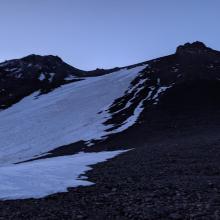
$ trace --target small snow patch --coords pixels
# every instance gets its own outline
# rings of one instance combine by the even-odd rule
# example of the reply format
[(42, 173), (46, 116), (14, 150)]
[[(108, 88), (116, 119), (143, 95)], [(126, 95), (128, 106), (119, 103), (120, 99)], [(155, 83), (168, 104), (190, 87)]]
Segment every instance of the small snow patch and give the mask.
[(65, 78), (64, 80), (68, 81), (76, 79), (76, 76), (70, 75), (66, 77)]
[(49, 82), (52, 82), (54, 77), (56, 73), (50, 73), (49, 76), (50, 74), (49, 78)]
[(154, 104), (157, 104), (159, 100), (159, 95), (164, 92), (168, 89), (172, 87), (170, 86), (162, 86), (158, 88), (152, 99), (153, 100), (155, 100)]
[(45, 80), (46, 77), (45, 76), (42, 72), (39, 77), (40, 82), (41, 81)]

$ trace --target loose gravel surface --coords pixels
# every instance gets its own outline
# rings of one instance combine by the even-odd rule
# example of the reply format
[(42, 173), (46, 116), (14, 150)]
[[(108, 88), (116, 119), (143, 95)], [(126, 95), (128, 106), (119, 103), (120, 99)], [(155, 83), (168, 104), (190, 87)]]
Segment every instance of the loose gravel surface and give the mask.
[[(95, 185), (87, 187), (70, 188), (68, 193), (61, 193), (49, 196), (45, 198), (36, 200), (34, 199), (10, 201), (0, 201), (0, 219), (81, 219), (102, 220), (109, 219), (113, 220), (140, 219), (154, 220), (163, 219), (197, 219), (201, 220), (211, 219), (220, 220), (220, 127), (217, 119), (212, 121), (208, 119), (200, 122), (197, 117), (192, 117), (191, 123), (185, 125), (180, 128), (180, 124), (185, 120), (181, 120), (173, 126), (167, 124), (159, 130), (151, 133), (151, 138), (148, 138), (150, 129), (141, 125), (141, 129), (134, 128), (126, 133), (121, 134), (121, 137), (127, 137), (126, 141), (132, 145), (134, 149), (128, 152), (106, 162), (95, 165), (92, 170), (87, 173), (89, 180), (95, 182)], [(110, 145), (118, 138), (112, 138)], [(98, 144), (101, 146), (108, 144), (108, 142)], [(145, 141), (142, 140), (145, 135)]]

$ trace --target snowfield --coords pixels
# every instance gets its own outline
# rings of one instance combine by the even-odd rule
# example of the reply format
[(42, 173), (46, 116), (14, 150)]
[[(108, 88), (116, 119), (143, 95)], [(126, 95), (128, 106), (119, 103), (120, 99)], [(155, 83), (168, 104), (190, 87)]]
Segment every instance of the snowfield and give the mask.
[(90, 165), (112, 158), (125, 151), (100, 152), (96, 153), (79, 153), (74, 155), (50, 158), (16, 164), (16, 163), (35, 158), (47, 154), (48, 151), (55, 149), (61, 146), (81, 141), (86, 141), (90, 146), (92, 140), (105, 138), (109, 134), (123, 131), (133, 124), (140, 114), (141, 106), (138, 106), (133, 115), (118, 128), (110, 132), (106, 130), (115, 126), (102, 124), (108, 119), (112, 117), (107, 110), (117, 98), (121, 97), (129, 87), (131, 82), (147, 65), (144, 65), (130, 69), (125, 68), (103, 76), (93, 77), (87, 77), (82, 80), (62, 86), (47, 94), (39, 95), (38, 91), (25, 98), (11, 107), (0, 112), (0, 200), (13, 199), (40, 198), (50, 194), (67, 191), (67, 188), (82, 185), (89, 185), (93, 183), (77, 178), (82, 174), (91, 169)]
[(94, 183), (87, 181), (85, 176), (81, 176), (81, 178), (78, 176), (83, 174), (87, 171), (91, 169), (89, 166), (90, 165), (105, 161), (127, 151), (120, 151), (105, 152), (93, 153), (85, 153), (81, 152), (75, 155), (71, 156), (65, 156), (52, 158), (24, 163), (16, 165), (9, 165), (4, 167), (0, 167), (0, 200), (16, 199), (39, 198), (45, 197), (45, 196), (59, 192), (67, 192), (68, 187), (84, 186), (88, 186)]
[[(113, 103), (115, 99), (123, 95), (128, 88), (131, 82), (145, 66), (140, 66), (129, 70), (125, 69), (106, 75), (97, 77), (88, 77), (83, 80), (65, 85), (47, 94), (39, 96), (37, 92), (25, 98), (10, 108), (0, 112), (0, 166), (30, 159), (38, 155), (41, 155), (58, 147), (82, 140), (87, 141), (94, 139), (99, 139), (108, 134), (105, 130), (111, 127), (102, 124), (110, 117), (106, 110), (101, 114), (97, 114), (105, 108)], [(126, 128), (128, 126), (122, 125)]]

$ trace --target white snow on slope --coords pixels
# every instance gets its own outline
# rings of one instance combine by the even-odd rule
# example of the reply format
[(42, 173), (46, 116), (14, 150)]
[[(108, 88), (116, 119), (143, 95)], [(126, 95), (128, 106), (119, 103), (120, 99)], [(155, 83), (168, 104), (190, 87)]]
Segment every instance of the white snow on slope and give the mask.
[(50, 73), (49, 76), (49, 82), (52, 82), (54, 77), (56, 74), (54, 73)]
[(144, 108), (143, 109), (143, 104), (146, 99), (145, 99), (141, 101), (135, 109), (133, 113), (119, 128), (115, 129), (112, 133), (117, 133), (123, 131), (127, 129), (131, 126), (136, 123), (138, 119)]
[(65, 77), (65, 80), (68, 81), (76, 79), (80, 79), (81, 78), (77, 78), (77, 77), (73, 75), (68, 75), (70, 76)]
[(39, 80), (42, 81), (46, 78), (44, 74), (45, 73), (41, 73), (39, 77)]
[(170, 86), (162, 86), (158, 88), (157, 88), (156, 92), (152, 98), (152, 100), (155, 100), (154, 104), (157, 104), (159, 101), (159, 95), (164, 92), (168, 89), (172, 87), (172, 85)]
[(29, 162), (16, 165), (9, 165), (4, 167), (0, 167), (0, 200), (15, 199), (38, 198), (45, 197), (45, 196), (59, 192), (66, 192), (68, 187), (84, 186), (88, 186), (93, 184), (92, 182), (86, 181), (86, 177), (79, 178), (79, 175), (85, 174), (86, 171), (91, 170), (90, 165), (105, 161), (127, 151), (120, 150), (122, 151), (114, 151), (94, 153), (84, 153), (82, 152), (72, 156), (64, 156)]
[(101, 114), (97, 114), (103, 109), (113, 103), (116, 98), (121, 97), (128, 88), (131, 82), (138, 74), (142, 70), (146, 67), (146, 65), (133, 68), (129, 70), (125, 69), (106, 75), (97, 77), (87, 78), (81, 81), (68, 84), (61, 87), (48, 94), (40, 96), (36, 99), (37, 93), (32, 94), (10, 108), (0, 112), (0, 166), (17, 162), (33, 158), (34, 156), (39, 155), (61, 146), (76, 142), (81, 140), (88, 141), (92, 139), (99, 139), (107, 134), (106, 129), (111, 128), (102, 124), (110, 117), (106, 111)]

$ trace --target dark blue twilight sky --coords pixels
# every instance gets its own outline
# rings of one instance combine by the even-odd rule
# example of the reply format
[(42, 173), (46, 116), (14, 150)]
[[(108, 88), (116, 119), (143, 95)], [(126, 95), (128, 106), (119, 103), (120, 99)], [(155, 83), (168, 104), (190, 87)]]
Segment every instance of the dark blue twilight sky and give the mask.
[(205, 42), (210, 47), (220, 50), (220, 0), (0, 0), (0, 62), (7, 59), (18, 58), (33, 53), (44, 55), (48, 54), (59, 55), (63, 60), (72, 65), (81, 69), (108, 68), (118, 66), (123, 66), (147, 60), (174, 52), (177, 45), (187, 42), (198, 40)]

